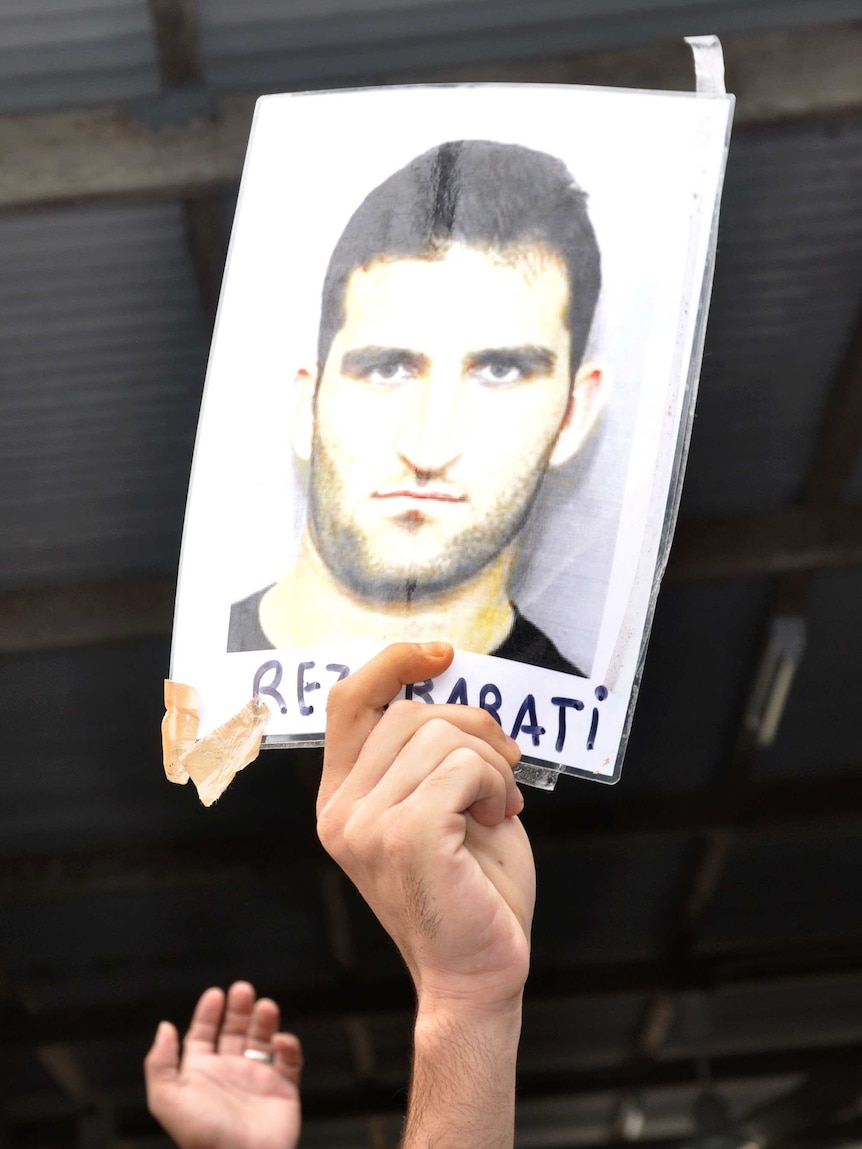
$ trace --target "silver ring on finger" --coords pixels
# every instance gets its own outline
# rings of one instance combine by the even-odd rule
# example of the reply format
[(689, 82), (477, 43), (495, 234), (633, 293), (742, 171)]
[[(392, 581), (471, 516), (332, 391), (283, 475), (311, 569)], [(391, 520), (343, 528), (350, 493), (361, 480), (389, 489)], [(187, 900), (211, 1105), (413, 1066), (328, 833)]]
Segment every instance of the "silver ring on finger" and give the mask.
[(243, 1056), (247, 1059), (264, 1063), (272, 1065), (274, 1062), (274, 1056), (272, 1052), (267, 1052), (252, 1048), (248, 1048), (243, 1051)]

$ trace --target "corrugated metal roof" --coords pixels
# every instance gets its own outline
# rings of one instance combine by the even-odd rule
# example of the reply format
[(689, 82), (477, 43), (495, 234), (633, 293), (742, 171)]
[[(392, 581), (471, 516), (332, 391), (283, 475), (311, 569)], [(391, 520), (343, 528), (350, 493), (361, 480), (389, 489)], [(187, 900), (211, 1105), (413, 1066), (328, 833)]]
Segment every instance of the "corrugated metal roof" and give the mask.
[[(187, 250), (182, 207), (177, 203), (67, 209), (0, 218), (0, 492), (2, 587), (173, 571), (206, 350), (205, 326)], [(862, 294), (862, 124), (741, 134), (732, 147), (707, 360), (683, 508), (690, 517), (788, 505), (801, 490), (828, 391)], [(150, 842), (227, 839), (233, 834), (287, 835), (313, 821), (309, 758), (268, 752), (211, 811), (162, 779), (157, 735), (168, 642), (153, 640), (6, 659), (0, 723), (5, 733), (0, 853), (50, 853)], [(346, 976), (326, 940), (325, 908), (309, 868), (278, 881), (262, 868), (256, 880), (176, 890), (167, 878), (150, 891), (52, 896), (44, 887), (26, 906), (12, 893), (2, 911), (3, 960), (42, 1009), (135, 1002), (159, 1015), (163, 998), (249, 975), (260, 985), (343, 983), (403, 976), (400, 958), (344, 882), (357, 966)], [(346, 79), (367, 68), (559, 52), (676, 35), (713, 17), (715, 29), (853, 18), (862, 13), (858, 0), (701, 1), (577, 0), (403, 0), (197, 0), (209, 81), (224, 89), (287, 86), (299, 75)], [(704, 787), (725, 767), (771, 586), (766, 578), (663, 589), (621, 788), (612, 789), (564, 779), (554, 795), (528, 794), (529, 809), (623, 802), (643, 791)], [(540, 854), (540, 897), (534, 937), (536, 964), (666, 955), (698, 843), (684, 836), (647, 843), (619, 837)], [(0, 11), (0, 112), (154, 95), (158, 82), (148, 0), (5, 0)], [(769, 946), (789, 938), (858, 939), (858, 826), (738, 836), (702, 935), (701, 950)], [(756, 764), (758, 779), (858, 766), (857, 684), (862, 678), (862, 655), (852, 625), (862, 599), (859, 570), (820, 573), (811, 588), (809, 645), (777, 741)], [(859, 978), (806, 978), (804, 988), (727, 985), (713, 999), (711, 1045), (728, 1051), (858, 1039)], [(527, 1012), (522, 1067), (531, 1076), (631, 1060), (643, 1015), (643, 998), (626, 993), (588, 1000), (536, 995)], [(526, 1148), (609, 1138), (619, 1093), (526, 1100), (520, 1105), (518, 1144)], [(125, 1040), (73, 1043), (78, 1061), (118, 1107), (144, 1104), (139, 1065), (148, 1035), (137, 1030)], [(302, 1025), (309, 1090), (349, 1090), (358, 1073), (343, 1021), (321, 1018)], [(64, 1143), (73, 1144), (75, 1111), (31, 1055), (0, 1050), (6, 1093), (24, 1093), (29, 1115), (67, 1114)], [(402, 1080), (408, 1057), (409, 1016), (367, 1019), (375, 1060), (372, 1084)], [(647, 1138), (689, 1133), (694, 1087), (643, 1090)], [(309, 1124), (303, 1144), (366, 1147), (373, 1136), (365, 1118)], [(721, 1086), (737, 1113), (787, 1090), (790, 1078)], [(664, 1057), (696, 1054), (691, 1000), (685, 998)], [(395, 1144), (400, 1120), (393, 1114), (373, 1134)], [(68, 887), (76, 860), (55, 861)], [(850, 488), (862, 499), (862, 459)]]
[[(98, 1007), (128, 1000), (152, 1000), (186, 992), (191, 968), (201, 986), (227, 984), (241, 975), (260, 985), (323, 985), (338, 973), (328, 944), (314, 885), (298, 874), (290, 881), (245, 883), (239, 887), (221, 886), (216, 897), (202, 897), (198, 890), (112, 895), (37, 906), (8, 907), (4, 912), (4, 968), (17, 984), (46, 1007), (67, 1007), (86, 1002)], [(73, 982), (65, 975), (70, 962), (77, 972)], [(249, 946), (259, 954), (249, 962)], [(281, 906), (278, 916), (271, 913), (275, 903)]]
[(663, 951), (672, 910), (678, 894), (680, 869), (691, 862), (691, 843), (675, 841), (645, 844), (620, 841), (606, 845), (570, 849), (560, 848), (555, 854), (553, 864), (541, 866), (541, 896), (537, 902), (532, 934), (534, 949), (547, 963), (658, 956)]
[(4, 516), (2, 582), (5, 587), (175, 570), (183, 504), (206, 354), (203, 316), (191, 267), (179, 203), (88, 207), (0, 218), (0, 404), (0, 496)]
[(0, 113), (123, 101), (157, 94), (160, 82), (148, 0), (4, 0), (0, 8)]
[(660, 39), (677, 39), (697, 31), (723, 32), (852, 19), (859, 14), (858, 0), (766, 0), (745, 6), (730, 0), (678, 0), (658, 6), (642, 0), (534, 0), (528, 5), (518, 0), (363, 0), (247, 0), (241, 6), (228, 0), (198, 0), (197, 9), (207, 81), (219, 89), (286, 89), (304, 84), (342, 83), (351, 78), (391, 74), (395, 71), (594, 50)]
[(711, 783), (719, 773), (729, 750), (728, 716), (735, 712), (744, 682), (740, 679), (758, 635), (769, 590), (768, 579), (747, 581), (666, 586), (661, 591), (621, 782), (626, 795), (662, 789), (691, 789)]
[(859, 935), (859, 890), (862, 885), (862, 857), (859, 850), (861, 824), (844, 824), (825, 838), (788, 834), (784, 839), (742, 840), (732, 849), (717, 892), (704, 921), (697, 947), (701, 951), (804, 940), (811, 941)]
[(789, 980), (772, 985), (740, 985), (724, 987), (708, 993), (682, 994), (677, 999), (677, 1014), (663, 1053), (668, 1058), (696, 1056), (705, 1045), (714, 1054), (737, 1052), (792, 1045), (803, 1035), (806, 1043), (812, 1043), (811, 1034), (816, 1033), (816, 1043), (823, 1045), (862, 1040), (862, 984), (856, 975), (838, 977)]
[(862, 124), (852, 123), (764, 133), (745, 133), (732, 142), (723, 204), (715, 282), (701, 383), (681, 513), (690, 518), (787, 505), (800, 495), (829, 391), (855, 319), (862, 290)]

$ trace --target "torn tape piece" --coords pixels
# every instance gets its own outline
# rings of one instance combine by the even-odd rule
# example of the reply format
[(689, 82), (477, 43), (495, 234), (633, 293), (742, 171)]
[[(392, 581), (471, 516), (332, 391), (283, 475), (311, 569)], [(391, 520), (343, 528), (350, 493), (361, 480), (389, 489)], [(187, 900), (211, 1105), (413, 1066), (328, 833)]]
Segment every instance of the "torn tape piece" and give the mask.
[(693, 52), (697, 93), (707, 95), (726, 95), (725, 70), (723, 52), (719, 38), (714, 35), (684, 37)]
[(209, 807), (219, 798), (238, 772), (257, 758), (265, 725), (269, 715), (267, 705), (256, 696), (233, 717), (207, 735), (185, 754), (181, 763), (195, 784), (202, 804)]
[(164, 697), (166, 712), (161, 725), (164, 769), (169, 781), (179, 784), (186, 784), (190, 778), (183, 766), (183, 758), (195, 746), (199, 725), (199, 695), (195, 688), (182, 683), (164, 680)]

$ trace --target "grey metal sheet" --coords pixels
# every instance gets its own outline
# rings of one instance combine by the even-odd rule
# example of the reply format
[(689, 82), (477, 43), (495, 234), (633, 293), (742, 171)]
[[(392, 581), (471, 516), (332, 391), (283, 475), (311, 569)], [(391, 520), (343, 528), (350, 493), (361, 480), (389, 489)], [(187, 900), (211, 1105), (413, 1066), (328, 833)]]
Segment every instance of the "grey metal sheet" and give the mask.
[(267, 986), (322, 985), (336, 976), (337, 968), (330, 952), (315, 887), (300, 873), (289, 881), (265, 881), (235, 886), (84, 898), (37, 906), (7, 907), (0, 915), (0, 960), (13, 981), (41, 1007), (108, 1006), (126, 1001), (152, 1001), (198, 993), (210, 985), (227, 985), (240, 976), (248, 979), (264, 993)]
[(859, 890), (862, 885), (862, 854), (859, 849), (861, 825), (856, 823), (833, 828), (829, 836), (791, 841), (742, 841), (731, 853), (715, 897), (707, 911), (698, 945), (699, 950), (732, 949), (783, 942), (860, 936)]
[(339, 84), (354, 78), (385, 77), (399, 71), (578, 52), (677, 38), (705, 28), (718, 33), (852, 19), (860, 13), (858, 0), (762, 0), (756, 5), (743, 5), (730, 0), (676, 0), (660, 5), (645, 0), (533, 0), (528, 6), (517, 0), (343, 0), (288, 0), (248, 0), (240, 6), (227, 0), (198, 0), (197, 7), (206, 77), (217, 89), (287, 89), (303, 85)]
[(564, 1072), (584, 1067), (617, 1064), (627, 1059), (631, 1052), (632, 1040), (646, 1007), (646, 1000), (638, 994), (620, 995), (555, 1001), (530, 999), (525, 1011), (518, 1071), (535, 1078), (545, 1072)]
[(178, 203), (73, 208), (0, 218), (0, 509), (3, 588), (175, 571), (183, 506), (206, 355), (205, 329)]
[[(620, 1093), (597, 1093), (589, 1095), (519, 1101), (517, 1113), (517, 1149), (556, 1149), (560, 1146), (598, 1145), (604, 1142), (620, 1144), (613, 1132), (621, 1098)], [(686, 1086), (638, 1091), (637, 1099), (643, 1110), (645, 1121), (641, 1136), (654, 1145), (653, 1139), (689, 1136), (694, 1130), (691, 1110), (700, 1086)], [(793, 1079), (774, 1077), (748, 1083), (722, 1082), (718, 1090), (727, 1101), (733, 1114), (739, 1116), (787, 1091), (795, 1083)]]
[[(769, 592), (768, 579), (665, 586), (660, 594), (621, 781), (621, 796), (673, 788), (694, 789), (719, 779), (733, 730), (728, 726), (744, 688), (752, 647), (758, 634)], [(600, 788), (589, 783), (590, 792)], [(566, 778), (557, 787), (562, 792)]]
[(562, 848), (539, 866), (538, 881), (540, 890), (533, 927), (533, 950), (537, 965), (606, 959), (658, 956), (664, 950), (678, 895), (682, 867), (691, 865), (693, 855), (690, 843), (664, 842), (646, 845), (622, 841), (611, 841), (604, 845), (568, 851)]
[(148, 0), (4, 0), (0, 8), (0, 113), (118, 102), (156, 95), (159, 89), (159, 74)]
[(789, 504), (801, 493), (826, 403), (856, 316), (862, 287), (862, 123), (741, 134), (732, 142), (723, 204), (715, 282), (700, 391), (681, 511), (683, 517), (716, 516)]
[(713, 1055), (778, 1048), (810, 1047), (856, 1043), (862, 1039), (862, 984), (857, 974), (838, 977), (783, 981), (772, 985), (756, 984), (723, 987), (709, 994), (684, 994), (677, 997), (677, 1010), (672, 1029), (661, 1055), (670, 1058), (696, 1056), (705, 1048)]

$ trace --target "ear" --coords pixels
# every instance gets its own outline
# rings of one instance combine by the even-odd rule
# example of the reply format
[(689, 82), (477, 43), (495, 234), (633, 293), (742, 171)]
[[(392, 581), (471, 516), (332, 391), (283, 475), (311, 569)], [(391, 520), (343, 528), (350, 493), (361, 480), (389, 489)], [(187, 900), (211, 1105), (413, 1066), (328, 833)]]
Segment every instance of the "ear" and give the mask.
[(549, 459), (549, 467), (556, 468), (563, 466), (576, 456), (593, 431), (602, 409), (606, 386), (604, 373), (598, 365), (585, 359), (575, 374), (567, 410)]
[(314, 425), (314, 400), (317, 376), (317, 369), (300, 368), (295, 377), (291, 409), (291, 440), (295, 454), (301, 461), (308, 463), (311, 459)]

